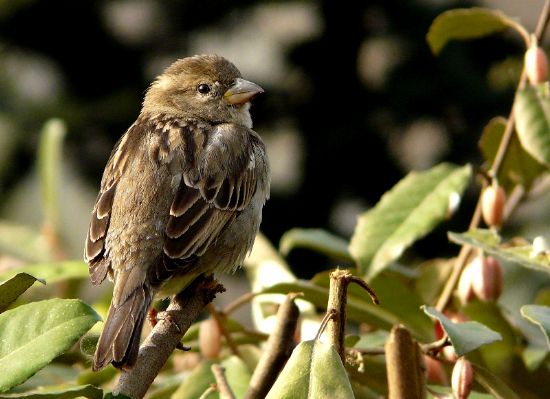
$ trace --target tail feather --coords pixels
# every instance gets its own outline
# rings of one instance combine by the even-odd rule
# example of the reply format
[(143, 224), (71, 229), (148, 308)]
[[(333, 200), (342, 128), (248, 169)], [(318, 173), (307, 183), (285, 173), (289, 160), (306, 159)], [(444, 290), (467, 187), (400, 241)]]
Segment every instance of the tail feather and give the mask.
[(97, 371), (111, 363), (118, 368), (124, 368), (133, 366), (137, 358), (141, 333), (146, 314), (152, 299), (151, 289), (144, 285), (137, 288), (126, 298), (122, 304), (116, 306), (112, 303), (101, 335), (96, 350), (93, 361), (92, 370)]

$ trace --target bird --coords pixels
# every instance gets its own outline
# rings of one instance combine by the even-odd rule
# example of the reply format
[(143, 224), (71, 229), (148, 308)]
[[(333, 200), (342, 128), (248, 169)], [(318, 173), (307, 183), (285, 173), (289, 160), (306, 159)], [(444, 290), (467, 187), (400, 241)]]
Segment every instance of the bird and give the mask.
[(129, 369), (136, 363), (143, 324), (153, 299), (177, 294), (200, 275), (236, 271), (251, 250), (262, 219), (262, 210), (270, 194), (270, 168), (265, 146), (261, 138), (252, 128), (250, 101), (263, 90), (259, 85), (244, 79), (235, 65), (220, 55), (196, 55), (177, 60), (155, 79), (146, 92), (139, 116), (115, 145), (105, 168), (86, 238), (84, 257), (88, 264), (91, 283), (98, 286), (107, 278), (114, 283), (111, 305), (92, 362), (92, 370), (98, 371), (110, 364), (120, 369)]

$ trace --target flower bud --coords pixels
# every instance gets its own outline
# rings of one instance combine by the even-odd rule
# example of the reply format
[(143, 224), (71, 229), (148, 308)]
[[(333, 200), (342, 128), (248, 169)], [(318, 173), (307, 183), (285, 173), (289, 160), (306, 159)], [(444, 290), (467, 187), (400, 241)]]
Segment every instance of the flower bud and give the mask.
[(216, 320), (212, 318), (209, 318), (201, 322), (199, 329), (199, 347), (200, 351), (205, 358), (209, 359), (213, 359), (217, 358), (221, 350), (221, 333), (220, 329)]
[(423, 356), (426, 373), (426, 378), (429, 382), (438, 384), (439, 385), (448, 385), (448, 379), (446, 374), (440, 361), (435, 359), (430, 356), (425, 355)]
[(471, 363), (463, 357), (460, 357), (457, 361), (454, 366), (452, 373), (451, 381), (452, 391), (455, 398), (460, 399), (467, 399), (471, 391), (472, 386), (473, 382), (473, 369)]
[(483, 301), (496, 301), (501, 296), (503, 285), (503, 278), (502, 269), (498, 261), (491, 257), (478, 256), (482, 260), (474, 264), (472, 272), (473, 290), (476, 296)]
[(473, 263), (477, 262), (479, 257), (475, 257), (473, 261), (465, 266), (460, 277), (457, 289), (457, 295), (462, 305), (465, 305), (471, 301), (475, 296), (473, 289), (473, 274), (472, 276), (473, 268)]
[(486, 224), (491, 227), (500, 227), (502, 223), (503, 219), (506, 196), (502, 187), (495, 183), (486, 187), (483, 192), (481, 202), (482, 215)]
[(544, 82), (548, 80), (548, 62), (547, 57), (543, 49), (539, 47), (536, 40), (532, 40), (529, 49), (526, 51), (524, 60), (526, 73), (528, 78), (529, 82), (534, 85)]

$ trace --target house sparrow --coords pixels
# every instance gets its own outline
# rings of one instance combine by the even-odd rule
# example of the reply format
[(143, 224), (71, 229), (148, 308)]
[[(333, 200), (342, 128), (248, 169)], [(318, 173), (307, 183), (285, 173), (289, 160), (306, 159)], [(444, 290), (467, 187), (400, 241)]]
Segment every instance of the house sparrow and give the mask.
[(86, 241), (85, 256), (93, 285), (99, 285), (108, 276), (114, 283), (113, 295), (107, 318), (95, 352), (92, 369), (98, 371), (110, 363), (119, 368), (130, 368), (136, 361), (142, 327), (153, 296), (166, 296), (178, 293), (200, 274), (233, 271), (240, 265), (252, 246), (261, 221), (262, 208), (269, 195), (270, 182), (268, 161), (263, 141), (251, 127), (250, 100), (264, 89), (241, 78), (241, 74), (231, 62), (217, 55), (199, 55), (178, 60), (153, 82), (146, 94), (139, 117), (117, 143), (105, 168)]

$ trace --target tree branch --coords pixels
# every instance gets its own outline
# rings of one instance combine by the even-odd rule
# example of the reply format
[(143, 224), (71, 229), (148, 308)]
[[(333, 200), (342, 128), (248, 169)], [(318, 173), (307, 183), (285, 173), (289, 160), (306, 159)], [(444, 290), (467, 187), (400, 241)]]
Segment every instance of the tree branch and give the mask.
[(188, 287), (173, 298), (166, 312), (168, 317), (157, 324), (141, 345), (136, 364), (129, 370), (123, 372), (113, 393), (126, 395), (134, 399), (139, 399), (143, 397), (168, 358), (189, 328), (199, 315), (203, 308), (215, 298), (216, 294), (226, 290), (212, 276), (206, 277), (200, 276)]
[(220, 393), (220, 399), (235, 399), (235, 396), (230, 387), (225, 375), (225, 370), (220, 364), (214, 364), (210, 367), (213, 373), (216, 381), (216, 386)]

